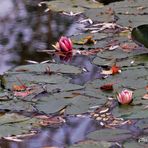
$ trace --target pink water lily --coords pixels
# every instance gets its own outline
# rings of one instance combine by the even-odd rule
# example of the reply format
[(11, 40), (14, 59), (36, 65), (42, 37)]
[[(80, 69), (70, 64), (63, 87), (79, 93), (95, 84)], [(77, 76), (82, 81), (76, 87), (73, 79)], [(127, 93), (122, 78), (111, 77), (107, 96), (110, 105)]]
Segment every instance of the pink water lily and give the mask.
[(117, 98), (119, 103), (122, 104), (130, 104), (132, 101), (133, 91), (131, 91), (126, 89), (124, 90), (120, 93), (118, 93)]
[(63, 36), (58, 40), (60, 41), (55, 44), (57, 45), (53, 45), (56, 49), (57, 50), (63, 52), (72, 52), (73, 46), (71, 39), (64, 36)]

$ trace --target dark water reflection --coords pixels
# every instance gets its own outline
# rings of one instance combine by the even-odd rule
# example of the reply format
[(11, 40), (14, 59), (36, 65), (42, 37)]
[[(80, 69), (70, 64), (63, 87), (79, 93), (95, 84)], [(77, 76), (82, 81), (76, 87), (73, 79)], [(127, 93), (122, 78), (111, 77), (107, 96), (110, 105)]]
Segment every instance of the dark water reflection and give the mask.
[(62, 15), (57, 14), (50, 12), (44, 12), (47, 6), (38, 7), (37, 5), (41, 0), (5, 0), (0, 2), (0, 74), (13, 67), (14, 66), (25, 64), (27, 62), (24, 60), (34, 60), (40, 62), (49, 59), (49, 55), (45, 53), (37, 52), (43, 50), (52, 48), (51, 45), (62, 35), (66, 35), (68, 36), (72, 34), (76, 31), (75, 28), (76, 24), (73, 22), (75, 21), (73, 17), (69, 17)]

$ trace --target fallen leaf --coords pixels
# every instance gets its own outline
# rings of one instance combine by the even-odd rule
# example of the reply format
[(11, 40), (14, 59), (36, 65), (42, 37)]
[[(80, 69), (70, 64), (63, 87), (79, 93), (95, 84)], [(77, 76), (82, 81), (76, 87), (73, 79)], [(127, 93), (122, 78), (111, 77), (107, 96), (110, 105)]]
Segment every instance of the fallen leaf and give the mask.
[(117, 74), (121, 72), (120, 67), (115, 64), (108, 70), (102, 70), (101, 74), (108, 75), (113, 75)]
[(109, 70), (102, 70), (101, 74), (107, 75), (111, 75), (112, 74), (112, 70), (111, 69)]
[(120, 73), (120, 67), (115, 64), (115, 66), (114, 64), (111, 68), (112, 72), (113, 75), (119, 73)]
[(148, 100), (148, 94), (145, 94), (142, 98), (142, 99), (147, 100)]
[(83, 38), (78, 41), (73, 41), (74, 44), (83, 45), (97, 44), (96, 43), (96, 42), (97, 41), (93, 40), (93, 36), (89, 35)]
[(99, 88), (104, 91), (113, 90), (113, 83), (109, 83), (110, 84), (108, 84), (103, 85)]
[(27, 91), (29, 90), (22, 92), (14, 91), (14, 96), (19, 97), (23, 97), (23, 98), (33, 93), (33, 91)]
[(121, 47), (123, 51), (130, 52), (136, 48), (139, 47), (134, 43), (123, 43), (125, 44), (121, 44), (120, 47)]
[(148, 91), (148, 84), (146, 87), (146, 91)]
[(95, 39), (94, 41), (92, 36), (86, 36), (84, 39), (84, 44), (95, 44), (96, 43)]
[(14, 91), (21, 91), (26, 90), (26, 86), (22, 85), (19, 85), (13, 84), (12, 89)]
[(63, 117), (57, 116), (55, 117), (50, 117), (39, 122), (38, 124), (41, 126), (45, 126), (54, 125), (58, 125), (66, 122), (65, 119), (61, 118)]

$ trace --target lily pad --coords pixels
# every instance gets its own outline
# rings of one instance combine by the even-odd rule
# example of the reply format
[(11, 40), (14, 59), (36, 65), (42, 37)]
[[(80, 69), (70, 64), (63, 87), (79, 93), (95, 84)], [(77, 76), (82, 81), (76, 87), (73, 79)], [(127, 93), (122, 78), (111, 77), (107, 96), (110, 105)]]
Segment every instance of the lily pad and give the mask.
[(87, 137), (94, 140), (112, 141), (116, 142), (117, 140), (117, 142), (123, 140), (125, 140), (131, 137), (131, 133), (127, 130), (121, 129), (105, 129), (103, 130), (104, 129), (93, 132), (89, 134), (88, 135)]
[(103, 141), (95, 142), (97, 141), (86, 140), (88, 141), (80, 142), (69, 147), (70, 148), (88, 148), (92, 147), (95, 148), (108, 148), (112, 146), (114, 144), (110, 142)]
[(48, 75), (42, 74), (41, 75), (33, 73), (14, 73), (16, 74), (9, 73), (9, 74), (4, 77), (8, 80), (7, 81), (5, 87), (8, 89), (12, 89), (12, 87), (15, 83), (16, 84), (20, 85), (20, 82), (18, 80), (19, 77), (19, 80), (28, 86), (31, 84), (33, 84), (38, 83), (43, 84), (47, 83), (54, 84), (65, 82), (65, 83), (68, 82), (69, 82), (70, 78), (66, 77), (68, 78), (62, 76), (61, 74)]
[(13, 100), (8, 101), (4, 101), (0, 102), (0, 110), (7, 110), (14, 111), (18, 111), (18, 112), (23, 110), (24, 111), (34, 111), (34, 107), (31, 105), (34, 103), (25, 101), (18, 100), (14, 98), (13, 99)]
[(34, 64), (19, 66), (12, 70), (14, 71), (11, 72), (17, 72), (21, 71), (19, 72), (23, 71), (22, 72), (26, 71), (26, 72), (42, 74), (46, 72), (46, 68), (50, 68), (51, 74), (52, 72), (57, 73), (71, 73), (76, 74), (81, 73), (81, 69), (75, 66), (63, 64), (58, 63), (60, 64), (48, 63), (50, 64)]
[(133, 28), (132, 32), (131, 33), (133, 40), (134, 40), (138, 43), (144, 45), (147, 49), (148, 47), (148, 26), (146, 23), (145, 25), (141, 25), (137, 27)]
[(91, 106), (92, 107), (95, 104), (99, 104), (100, 100), (92, 97), (89, 97), (81, 95), (81, 91), (80, 93), (79, 91), (80, 95), (74, 95), (74, 94), (78, 93), (73, 91), (73, 93), (69, 92), (56, 93), (48, 97), (43, 97), (37, 102), (36, 107), (39, 111), (43, 111), (48, 114), (51, 113), (53, 113), (59, 110), (68, 105), (67, 110), (66, 108), (66, 113), (71, 114), (78, 114), (87, 112)]
[(37, 121), (37, 119), (35, 119), (23, 116), (15, 113), (10, 113), (12, 114), (5, 114), (1, 116), (0, 117), (0, 137), (2, 137), (7, 136), (20, 134), (29, 132), (29, 129), (30, 131), (33, 127), (33, 123), (34, 125)]
[[(135, 140), (131, 140), (126, 142), (123, 144), (123, 147), (128, 148), (134, 148), (132, 147), (137, 148), (147, 147), (147, 143), (134, 141)], [(137, 140), (140, 141), (140, 138)]]
[(103, 4), (102, 4), (98, 2), (94, 2), (90, 0), (80, 0), (82, 1), (76, 0), (55, 0), (53, 1), (45, 2), (48, 6), (49, 9), (55, 11), (62, 12), (60, 11), (65, 12), (84, 12), (86, 10), (90, 8), (98, 8), (103, 7)]

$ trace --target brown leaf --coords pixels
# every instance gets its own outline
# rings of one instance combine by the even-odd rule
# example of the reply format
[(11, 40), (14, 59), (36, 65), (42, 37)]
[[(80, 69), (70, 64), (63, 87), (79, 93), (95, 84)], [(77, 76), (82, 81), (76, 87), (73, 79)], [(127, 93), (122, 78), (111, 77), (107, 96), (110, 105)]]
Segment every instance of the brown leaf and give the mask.
[(142, 98), (142, 99), (147, 100), (148, 100), (148, 94), (145, 94)]
[(104, 91), (113, 90), (113, 83), (107, 83), (109, 84), (107, 84), (103, 85), (99, 88)]
[(26, 90), (26, 86), (22, 85), (19, 85), (13, 84), (12, 89), (14, 91), (21, 91)]
[(80, 45), (85, 45), (96, 44), (96, 42), (97, 41), (93, 40), (93, 36), (89, 35), (83, 38), (78, 41), (73, 41), (73, 43)]
[(39, 122), (38, 124), (41, 126), (45, 126), (54, 125), (61, 124), (66, 122), (65, 119), (61, 118), (63, 117), (57, 116), (55, 117), (50, 117)]
[(146, 91), (148, 91), (148, 84), (146, 87)]

